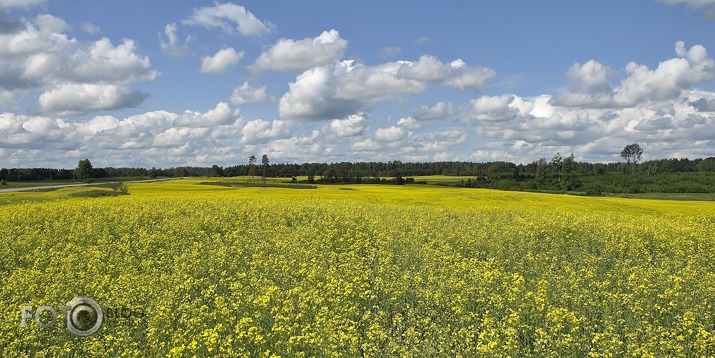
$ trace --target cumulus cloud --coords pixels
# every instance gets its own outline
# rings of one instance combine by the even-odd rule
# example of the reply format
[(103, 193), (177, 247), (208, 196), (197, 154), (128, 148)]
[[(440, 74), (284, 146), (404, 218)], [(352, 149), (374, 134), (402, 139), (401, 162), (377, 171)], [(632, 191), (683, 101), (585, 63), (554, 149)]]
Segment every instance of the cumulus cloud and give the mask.
[(234, 122), (237, 118), (239, 113), (234, 113), (226, 102), (219, 102), (215, 108), (203, 113), (188, 110), (182, 115), (175, 119), (175, 125), (183, 127), (207, 127), (230, 124)]
[(65, 115), (70, 115), (83, 114), (91, 111), (100, 110), (110, 110), (125, 107), (135, 107), (143, 102), (147, 94), (121, 86), (113, 85), (91, 84), (61, 84), (41, 94), (39, 98), (40, 109), (44, 112)]
[(200, 71), (203, 73), (211, 73), (218, 74), (223, 73), (231, 67), (235, 66), (244, 56), (244, 51), (237, 52), (232, 48), (226, 48), (219, 51), (214, 55), (212, 56), (203, 57)]
[[(514, 144), (503, 152), (522, 153), (517, 159), (521, 161), (526, 157), (537, 158), (547, 153), (575, 151), (593, 160), (618, 160), (618, 148), (634, 141), (642, 143), (670, 143), (675, 147), (668, 149), (662, 146), (662, 151), (653, 157), (665, 157), (676, 148), (688, 147), (693, 143), (697, 143), (697, 151), (702, 156), (708, 156), (706, 148), (715, 144), (709, 138), (715, 137), (715, 113), (707, 105), (715, 94), (703, 91), (686, 90), (675, 98), (658, 101), (646, 101), (632, 107), (604, 108), (570, 107), (555, 104), (550, 95), (527, 98), (511, 95), (508, 102), (505, 96), (493, 97), (484, 96), (472, 102), (486, 104), (482, 109), (488, 108), (487, 114), (477, 106), (473, 109), (472, 122), (478, 134), (489, 141)], [(487, 151), (479, 154), (481, 158), (485, 158)], [(651, 150), (659, 147), (653, 146)]]
[(80, 139), (75, 131), (75, 125), (63, 119), (54, 119), (46, 117), (19, 115), (12, 113), (4, 113), (0, 115), (0, 147), (9, 148), (40, 148), (49, 145), (63, 149), (67, 149), (72, 148), (78, 145)]
[(594, 60), (590, 60), (583, 64), (575, 63), (567, 72), (567, 76), (572, 80), (573, 88), (579, 91), (592, 92), (606, 92), (611, 90), (610, 80), (615, 74), (610, 68)]
[(442, 119), (452, 117), (458, 113), (458, 109), (450, 102), (439, 102), (432, 106), (421, 105), (414, 109), (411, 117), (417, 120), (427, 120)]
[(592, 107), (631, 107), (647, 101), (662, 101), (677, 98), (683, 90), (687, 90), (700, 83), (710, 81), (715, 75), (715, 61), (708, 57), (706, 49), (701, 45), (695, 45), (687, 50), (683, 41), (677, 41), (675, 47), (677, 57), (660, 62), (657, 68), (651, 69), (644, 65), (631, 62), (626, 65), (626, 76), (617, 87), (612, 87), (608, 80), (609, 74), (613, 72), (605, 66), (592, 60), (583, 65), (577, 64), (570, 68), (567, 75), (575, 82), (570, 91), (553, 99), (555, 103), (567, 106)]
[(389, 143), (398, 142), (406, 138), (407, 134), (407, 129), (406, 131), (403, 127), (395, 126), (384, 128), (380, 128), (375, 131), (374, 138), (377, 142), (385, 143)]
[(381, 144), (377, 142), (370, 138), (365, 139), (354, 142), (351, 146), (351, 150), (356, 151), (377, 151), (381, 149), (382, 148)]
[(234, 89), (230, 98), (231, 103), (235, 105), (243, 105), (263, 102), (267, 100), (266, 86), (262, 86), (257, 88), (253, 88), (245, 81), (241, 86)]
[(334, 119), (330, 124), (330, 128), (333, 133), (340, 137), (352, 137), (362, 135), (366, 129), (369, 124), (369, 117), (363, 113), (353, 115), (349, 116), (345, 119)]
[(261, 119), (248, 121), (242, 130), (239, 142), (243, 144), (255, 144), (265, 142), (266, 140), (273, 139), (286, 138), (290, 136), (290, 132), (292, 127), (290, 123), (286, 121), (278, 120), (269, 121)]
[(443, 63), (433, 56), (422, 56), (417, 62), (401, 61), (399, 69), (399, 76), (404, 78), (417, 80), (421, 82), (434, 83), (441, 83), (462, 90), (470, 89), (479, 90), (485, 86), (487, 82), (495, 76), (495, 71), (484, 67), (470, 67), (465, 62), (460, 59), (455, 60), (448, 64)]
[(281, 39), (274, 45), (260, 55), (257, 60), (254, 67), (257, 69), (268, 69), (296, 73), (302, 72), (312, 67), (328, 64), (341, 58), (347, 46), (347, 41), (341, 38), (338, 31), (332, 29), (323, 32), (318, 36), (314, 38), (306, 38), (301, 40)]
[(279, 102), (279, 111), (281, 119), (324, 119), (343, 118), (360, 111), (363, 104), (360, 100), (342, 99), (337, 97), (335, 93), (333, 68), (328, 66), (322, 66), (310, 69), (298, 76), (295, 81), (289, 84), (290, 91), (283, 95)]
[(506, 94), (505, 95), (495, 96), (483, 96), (473, 100), (471, 100), (472, 105), (471, 118), (477, 121), (503, 121), (513, 119), (519, 113), (519, 109), (515, 106), (512, 105), (516, 97), (514, 95)]
[(467, 134), (465, 131), (457, 130), (450, 130), (446, 131), (441, 131), (428, 133), (415, 137), (415, 142), (424, 150), (431, 152), (442, 151), (449, 147), (465, 143), (467, 139)]
[[(29, 151), (42, 150), (44, 158), (73, 158), (67, 165), (76, 165), (76, 157), (84, 157), (90, 153), (107, 161), (108, 165), (194, 165), (229, 164), (244, 163), (248, 154), (265, 153), (285, 161), (341, 160), (509, 160), (524, 162), (552, 156), (555, 152), (568, 153), (572, 151), (585, 160), (619, 160), (618, 154), (623, 145), (638, 141), (652, 157), (689, 156), (711, 156), (715, 145), (715, 113), (709, 104), (715, 102), (715, 93), (699, 90), (687, 90), (674, 99), (615, 109), (570, 107), (555, 105), (548, 94), (535, 97), (506, 96), (481, 96), (473, 102), (486, 104), (469, 110), (485, 110), (493, 118), (500, 113), (509, 113), (500, 120), (467, 120), (452, 123), (449, 128), (429, 126), (432, 122), (417, 122), (407, 117), (390, 126), (370, 131), (367, 115), (357, 115), (322, 123), (275, 120), (245, 120), (224, 102), (205, 112), (188, 111), (178, 114), (165, 111), (147, 112), (121, 119), (110, 116), (97, 116), (88, 120), (70, 120), (41, 116), (30, 116), (6, 113), (0, 115), (0, 144), (8, 158), (27, 158)], [(62, 147), (62, 152), (51, 152)], [(422, 127), (412, 126), (421, 123)]]
[(398, 126), (400, 126), (408, 129), (412, 129), (412, 130), (421, 128), (422, 126), (415, 118), (411, 117), (404, 117), (406, 118), (402, 118), (397, 122)]
[(281, 118), (329, 119), (342, 118), (371, 109), (378, 103), (401, 96), (424, 92), (429, 85), (445, 84), (459, 89), (474, 88), (481, 88), (495, 73), (491, 70), (479, 67), (470, 67), (458, 60), (446, 65), (432, 56), (422, 56), (418, 62), (403, 61), (391, 62), (376, 66), (366, 66), (349, 59), (334, 64), (311, 68), (297, 77), (295, 82), (290, 84), (290, 90), (280, 99), (279, 108)]
[[(39, 97), (40, 107), (43, 111), (66, 114), (80, 114), (94, 110), (111, 109), (136, 106), (142, 102), (146, 95), (131, 88), (132, 84), (142, 81), (153, 81), (157, 75), (148, 58), (137, 53), (135, 44), (132, 40), (126, 39), (116, 46), (106, 37), (93, 42), (81, 42), (69, 37), (64, 33), (69, 27), (63, 20), (53, 16), (44, 14), (32, 20), (20, 19), (21, 28), (15, 31), (0, 33), (0, 92), (4, 92), (5, 102), (21, 96), (27, 96), (29, 90), (41, 90)], [(76, 91), (76, 96), (72, 97), (72, 91)]]
[(201, 138), (205, 138), (209, 132), (209, 128), (181, 128), (173, 127), (154, 136), (152, 143), (152, 148), (173, 147), (181, 147), (186, 146), (189, 141)]
[(476, 125), (479, 134), (489, 138), (495, 138), (512, 141), (520, 140), (531, 143), (539, 142), (554, 145), (555, 143), (570, 144), (581, 141), (588, 142), (603, 132), (603, 124), (598, 121), (596, 117), (604, 113), (596, 111), (589, 112), (585, 110), (581, 112), (568, 110), (567, 108), (554, 106), (549, 95), (544, 95), (532, 98), (523, 98), (513, 95), (504, 95), (500, 96), (483, 96), (473, 101), (472, 123)]
[(302, 136), (296, 136), (289, 138), (277, 139), (270, 142), (264, 146), (264, 152), (267, 152), (271, 158), (276, 159), (295, 158), (296, 156), (305, 157), (315, 157), (325, 153), (322, 143), (318, 142), (319, 133), (317, 130), (313, 130), (310, 135)]
[(210, 29), (217, 28), (228, 34), (233, 34), (237, 32), (244, 36), (261, 37), (267, 35), (275, 30), (275, 26), (269, 22), (262, 21), (242, 6), (229, 3), (222, 3), (216, 2), (214, 6), (195, 9), (191, 16), (183, 21), (184, 24), (204, 27)]

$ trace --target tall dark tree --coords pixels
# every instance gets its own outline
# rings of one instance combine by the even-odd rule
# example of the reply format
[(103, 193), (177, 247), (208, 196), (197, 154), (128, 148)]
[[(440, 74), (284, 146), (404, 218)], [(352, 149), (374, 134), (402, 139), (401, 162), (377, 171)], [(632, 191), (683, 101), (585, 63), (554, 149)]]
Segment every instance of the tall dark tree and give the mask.
[(552, 159), (550, 164), (553, 175), (558, 177), (558, 181), (561, 182), (562, 169), (563, 159), (559, 152), (558, 151)]
[(76, 169), (75, 170), (75, 174), (78, 179), (84, 180), (88, 180), (93, 177), (93, 168), (91, 162), (87, 159), (83, 159), (85, 160), (80, 160)]
[(263, 174), (263, 182), (265, 185), (269, 164), (269, 159), (267, 155), (268, 154), (264, 154), (262, 158)]
[(215, 164), (212, 167), (212, 172), (213, 176), (218, 176), (216, 177), (224, 176), (224, 172), (223, 167), (222, 167)]
[(639, 145), (638, 143), (634, 143), (625, 146), (623, 150), (621, 151), (620, 156), (625, 159), (628, 165), (631, 169), (631, 174), (635, 173), (636, 164), (641, 158), (643, 153), (643, 149)]
[(545, 184), (546, 171), (548, 163), (547, 162), (545, 158), (540, 158), (538, 162), (537, 161), (536, 174), (536, 178), (540, 186)]
[(249, 158), (249, 174), (251, 177), (251, 181), (254, 182), (255, 180), (255, 163), (257, 162), (257, 158), (255, 155), (251, 155)]
[(564, 180), (561, 187), (565, 190), (573, 190), (575, 182), (575, 176), (576, 166), (575, 157), (573, 153), (571, 153), (570, 156), (563, 159), (562, 170), (564, 176)]

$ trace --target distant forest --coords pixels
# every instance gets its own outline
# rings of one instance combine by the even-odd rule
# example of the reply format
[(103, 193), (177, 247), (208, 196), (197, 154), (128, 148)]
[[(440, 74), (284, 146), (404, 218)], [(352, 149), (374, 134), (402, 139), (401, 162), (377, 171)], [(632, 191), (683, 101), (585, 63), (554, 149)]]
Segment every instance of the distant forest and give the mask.
[[(598, 163), (576, 162), (572, 157), (562, 158), (558, 155), (548, 161), (544, 159), (527, 164), (517, 164), (499, 161), (482, 163), (464, 162), (361, 162), (283, 164), (279, 163), (226, 166), (198, 167), (187, 166), (163, 169), (127, 168), (93, 168), (91, 178), (103, 178), (204, 177), (263, 176), (264, 168), (266, 177), (285, 178), (308, 177), (308, 183), (337, 184), (362, 184), (367, 183), (390, 184), (419, 184), (411, 177), (434, 175), (470, 177), (453, 185), (468, 187), (510, 190), (524, 190), (566, 192), (578, 192), (590, 195), (599, 195), (603, 193), (643, 193), (652, 192), (675, 193), (715, 193), (715, 156), (704, 159), (664, 159), (647, 161), (640, 163)], [(72, 180), (76, 174), (74, 169), (22, 168), (2, 168), (0, 172), (0, 180), (8, 182), (44, 180)]]

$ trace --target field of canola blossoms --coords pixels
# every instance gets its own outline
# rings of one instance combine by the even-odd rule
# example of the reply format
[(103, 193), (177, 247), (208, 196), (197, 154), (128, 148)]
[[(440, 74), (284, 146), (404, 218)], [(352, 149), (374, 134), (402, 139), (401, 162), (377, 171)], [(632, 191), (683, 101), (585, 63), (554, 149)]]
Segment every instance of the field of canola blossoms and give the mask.
[[(233, 188), (199, 185), (197, 180), (130, 185), (130, 195), (104, 198), (66, 198), (63, 190), (24, 194), (42, 196), (42, 202), (15, 200), (0, 206), (0, 356), (201, 356), (415, 356), (572, 356), (576, 357), (659, 356), (715, 356), (715, 203), (596, 198), (423, 186), (321, 186), (313, 191), (275, 188)], [(60, 316), (54, 328), (42, 328), (33, 321), (21, 327), (21, 306), (61, 306), (76, 296), (91, 296), (104, 307), (129, 308), (131, 315), (108, 318), (97, 334), (79, 338), (67, 331)]]

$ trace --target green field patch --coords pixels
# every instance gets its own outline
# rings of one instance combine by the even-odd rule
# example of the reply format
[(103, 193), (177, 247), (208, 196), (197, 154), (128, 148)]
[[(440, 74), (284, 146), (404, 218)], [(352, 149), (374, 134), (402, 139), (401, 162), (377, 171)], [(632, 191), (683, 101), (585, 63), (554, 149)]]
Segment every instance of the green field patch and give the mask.
[(636, 194), (618, 193), (605, 193), (604, 195), (606, 196), (623, 198), (644, 199), (667, 200), (697, 201), (715, 201), (715, 194), (711, 193), (640, 193)]
[(228, 187), (237, 188), (275, 188), (298, 189), (317, 189), (316, 185), (297, 184), (287, 183), (254, 183), (234, 181), (230, 182), (215, 182), (212, 181), (208, 182), (200, 182), (199, 185), (212, 185)]
[(88, 198), (109, 197), (118, 196), (123, 194), (117, 191), (109, 190), (103, 190), (98, 189), (94, 190), (88, 190), (76, 192), (72, 193), (67, 196), (72, 197), (84, 197)]

